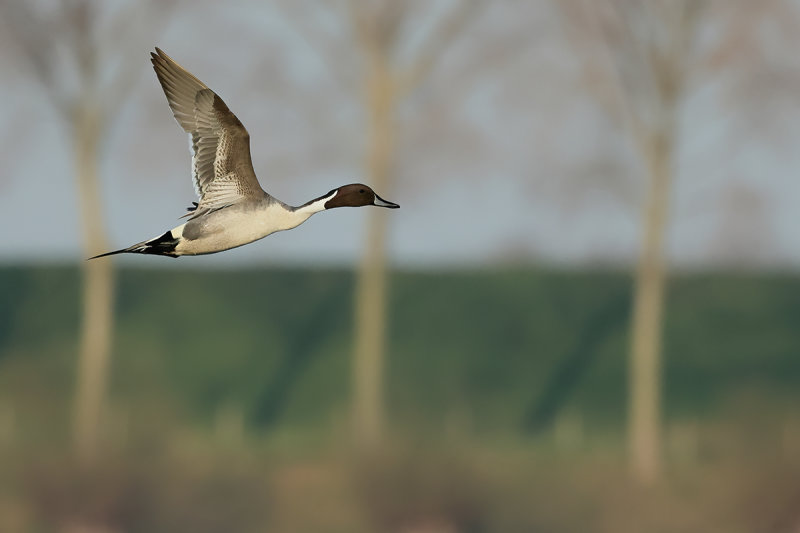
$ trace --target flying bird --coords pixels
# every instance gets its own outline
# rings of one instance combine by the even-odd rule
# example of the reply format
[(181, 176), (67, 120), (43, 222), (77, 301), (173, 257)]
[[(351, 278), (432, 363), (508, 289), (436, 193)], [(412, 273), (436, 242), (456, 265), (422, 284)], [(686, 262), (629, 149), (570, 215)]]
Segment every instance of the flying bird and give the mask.
[(341, 207), (375, 206), (398, 209), (397, 204), (382, 199), (368, 186), (361, 184), (348, 184), (333, 190), (298, 207), (289, 206), (261, 189), (252, 165), (248, 132), (219, 96), (160, 49), (155, 47), (150, 60), (176, 120), (189, 135), (191, 144), (193, 185), (199, 198), (182, 218), (188, 217), (187, 222), (167, 231), (159, 236), (122, 249), (97, 255), (89, 259), (124, 253), (152, 254), (173, 257), (210, 254), (238, 247), (256, 241), (276, 232), (295, 228), (314, 214), (324, 210)]

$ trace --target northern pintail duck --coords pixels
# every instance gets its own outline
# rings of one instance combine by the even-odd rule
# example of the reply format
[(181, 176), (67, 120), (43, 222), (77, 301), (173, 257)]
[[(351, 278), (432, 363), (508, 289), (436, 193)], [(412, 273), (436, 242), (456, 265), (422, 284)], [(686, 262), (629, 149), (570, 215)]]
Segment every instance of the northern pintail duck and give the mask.
[(397, 204), (382, 199), (368, 186), (361, 184), (344, 185), (298, 207), (289, 206), (265, 192), (259, 184), (252, 165), (248, 132), (219, 96), (158, 48), (151, 55), (152, 64), (176, 120), (189, 135), (191, 140), (193, 182), (199, 199), (184, 217), (189, 217), (187, 222), (174, 228), (155, 238), (118, 250), (98, 255), (90, 259), (121, 253), (137, 253), (171, 256), (211, 254), (247, 244), (279, 231), (291, 229), (301, 224), (314, 214), (327, 209), (371, 205), (398, 209)]

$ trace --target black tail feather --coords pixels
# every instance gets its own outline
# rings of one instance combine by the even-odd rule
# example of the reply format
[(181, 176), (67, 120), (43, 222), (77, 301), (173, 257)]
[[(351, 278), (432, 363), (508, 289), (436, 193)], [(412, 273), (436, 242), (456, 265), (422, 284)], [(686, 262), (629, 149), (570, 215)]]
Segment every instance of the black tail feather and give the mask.
[(113, 255), (118, 254), (131, 252), (131, 250), (127, 249), (122, 249), (101, 254), (88, 258), (87, 261), (90, 260), (94, 259)]
[(179, 240), (173, 237), (171, 231), (167, 231), (162, 235), (156, 238), (138, 243), (126, 248), (105, 253), (94, 256), (87, 259), (88, 260), (124, 253), (136, 253), (167, 256), (175, 258), (179, 256), (174, 252)]

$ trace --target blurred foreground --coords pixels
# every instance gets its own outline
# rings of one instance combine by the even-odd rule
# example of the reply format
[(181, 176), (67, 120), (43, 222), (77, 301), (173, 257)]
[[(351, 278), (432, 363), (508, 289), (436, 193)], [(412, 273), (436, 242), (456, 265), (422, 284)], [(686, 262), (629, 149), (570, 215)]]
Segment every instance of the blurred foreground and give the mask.
[(354, 451), (350, 413), (353, 275), (347, 271), (281, 270), (191, 271), (122, 269), (118, 279), (117, 324), (109, 405), (104, 406), (102, 454), (90, 468), (73, 460), (70, 437), (79, 314), (79, 271), (71, 267), (3, 267), (0, 274), (0, 532), (54, 531), (197, 532), (210, 531), (362, 532), (599, 531), (797, 532), (800, 527), (800, 301), (798, 276), (709, 274), (678, 275), (670, 284), (665, 329), (664, 426), (665, 477), (647, 491), (630, 482), (625, 453), (626, 384), (630, 280), (626, 273), (528, 270), (397, 272), (390, 277), (391, 298), (387, 382), (388, 427), (380, 450), (371, 457)]

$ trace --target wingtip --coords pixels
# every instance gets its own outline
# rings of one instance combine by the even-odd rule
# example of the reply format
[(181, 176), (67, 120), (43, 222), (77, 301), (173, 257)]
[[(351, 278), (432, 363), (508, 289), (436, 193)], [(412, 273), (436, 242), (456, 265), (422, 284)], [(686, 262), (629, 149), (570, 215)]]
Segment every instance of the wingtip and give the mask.
[(172, 60), (161, 48), (156, 46), (154, 51), (150, 51), (151, 58), (151, 62), (154, 66), (160, 63), (164, 63)]

